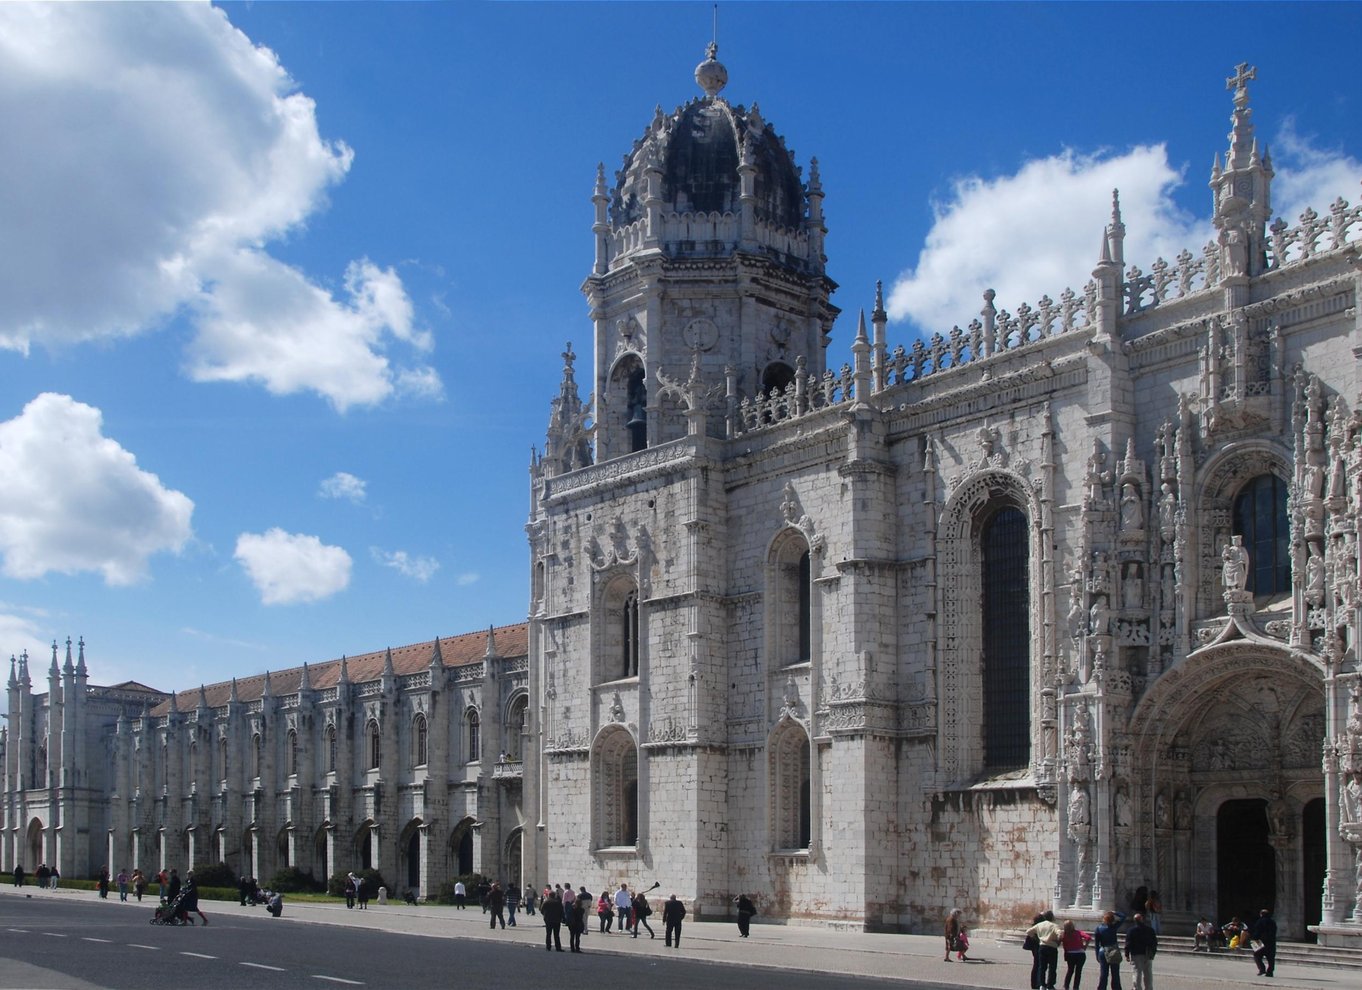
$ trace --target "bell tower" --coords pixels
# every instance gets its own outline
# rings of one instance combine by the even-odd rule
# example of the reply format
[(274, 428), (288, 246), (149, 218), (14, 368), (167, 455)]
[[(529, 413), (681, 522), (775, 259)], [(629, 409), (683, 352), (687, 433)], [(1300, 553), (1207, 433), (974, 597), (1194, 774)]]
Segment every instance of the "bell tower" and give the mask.
[(596, 461), (618, 457), (686, 435), (686, 413), (661, 384), (691, 378), (715, 396), (705, 431), (722, 437), (728, 414), (740, 399), (789, 385), (797, 374), (821, 375), (837, 309), (829, 300), (836, 287), (825, 273), (823, 195), (815, 159), (805, 180), (790, 151), (753, 104), (749, 110), (722, 97), (729, 76), (712, 42), (694, 77), (703, 94), (668, 115), (659, 108), (608, 186), (604, 166), (598, 166), (593, 195), (596, 260), (583, 286), (594, 325)]

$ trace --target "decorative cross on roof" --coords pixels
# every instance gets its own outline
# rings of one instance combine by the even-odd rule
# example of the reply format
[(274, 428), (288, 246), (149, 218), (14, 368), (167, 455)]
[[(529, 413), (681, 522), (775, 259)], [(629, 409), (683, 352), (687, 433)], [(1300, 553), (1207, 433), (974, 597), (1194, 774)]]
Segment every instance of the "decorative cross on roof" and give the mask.
[(1256, 66), (1250, 66), (1246, 63), (1240, 63), (1235, 67), (1237, 75), (1226, 79), (1226, 90), (1235, 89), (1236, 101), (1247, 96), (1247, 82), (1256, 79)]

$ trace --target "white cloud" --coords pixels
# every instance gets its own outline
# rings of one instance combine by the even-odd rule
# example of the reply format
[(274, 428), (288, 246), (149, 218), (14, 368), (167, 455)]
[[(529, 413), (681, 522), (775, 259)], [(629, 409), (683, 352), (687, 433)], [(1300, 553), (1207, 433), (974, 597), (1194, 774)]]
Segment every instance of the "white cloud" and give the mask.
[(439, 562), (429, 557), (412, 556), (405, 551), (384, 551), (374, 546), (370, 551), (375, 561), (423, 584), (428, 582), (440, 566)]
[(956, 180), (948, 201), (936, 204), (936, 219), (915, 267), (896, 279), (887, 306), (893, 319), (909, 319), (928, 331), (946, 331), (954, 324), (964, 325), (980, 313), (984, 289), (995, 288), (998, 308), (1014, 309), (1021, 302), (1035, 304), (1043, 293), (1055, 298), (1068, 286), (1080, 291), (1100, 257), (1101, 237), (1111, 213), (1112, 189), (1119, 189), (1123, 220), (1127, 228), (1126, 253), (1127, 262), (1160, 254), (1171, 258), (1187, 244), (1198, 246), (1210, 237), (1210, 227), (1180, 212), (1170, 196), (1183, 177), (1169, 163), (1164, 145), (1137, 147), (1122, 155), (1082, 155), (1071, 150), (1025, 163), (1017, 173), (988, 180), (972, 176)]
[(191, 535), (192, 501), (184, 494), (164, 487), (157, 476), (138, 468), (135, 456), (102, 434), (101, 411), (64, 395), (44, 393), (31, 400), (18, 417), (0, 424), (0, 552), (5, 575), (16, 578), (38, 578), (50, 573), (99, 572), (109, 585), (127, 585), (145, 577), (149, 556), (161, 551), (179, 552)]
[(29, 654), (30, 664), (34, 663), (34, 657), (39, 658), (39, 664), (44, 656), (50, 656), (50, 638), (41, 630), (37, 619), (46, 617), (42, 610), (32, 610), (6, 603), (0, 603), (0, 661), (17, 656), (25, 652)]
[(353, 474), (341, 471), (323, 480), (320, 485), (318, 494), (323, 498), (336, 499), (344, 499), (359, 505), (364, 502), (367, 494), (367, 483)]
[(1300, 214), (1308, 207), (1325, 216), (1331, 204), (1340, 196), (1351, 203), (1357, 203), (1362, 197), (1362, 162), (1338, 150), (1326, 150), (1315, 146), (1313, 139), (1297, 132), (1294, 119), (1287, 118), (1270, 149), (1275, 172), (1273, 187), (1274, 211), (1292, 225), (1298, 223)]
[(456, 584), (461, 587), (468, 586), (477, 583), (480, 579), (480, 574), (473, 572), (460, 573), (456, 578)]
[[(1172, 167), (1164, 145), (1138, 146), (1125, 153), (1081, 154), (1072, 150), (1024, 163), (1016, 173), (991, 179), (970, 176), (956, 180), (946, 200), (935, 205), (936, 218), (915, 266), (903, 272), (894, 283), (886, 306), (892, 319), (909, 320), (928, 333), (965, 325), (979, 314), (984, 289), (996, 289), (996, 307), (1014, 311), (1020, 303), (1036, 304), (1043, 293), (1056, 300), (1065, 287), (1080, 293), (1099, 257), (1102, 233), (1110, 217), (1112, 189), (1119, 189), (1123, 223), (1126, 227), (1125, 261), (1146, 271), (1158, 256), (1172, 261), (1184, 248), (1196, 255), (1213, 236), (1210, 193), (1205, 194), (1206, 216), (1192, 216), (1178, 206), (1173, 196), (1190, 174), (1208, 177), (1210, 153), (1203, 175), (1192, 166)], [(1323, 214), (1339, 194), (1355, 202), (1361, 169), (1357, 161), (1339, 152), (1319, 150), (1287, 124), (1274, 150), (1274, 202), (1291, 223), (1307, 204)]]
[[(402, 388), (406, 376), (437, 377), (419, 359), (431, 342), (414, 328), (411, 304), (398, 276), (365, 260), (351, 263), (341, 298), (266, 253), (265, 246), (294, 230), (325, 204), (326, 191), (345, 177), (353, 156), (349, 147), (320, 137), (313, 101), (298, 91), (272, 51), (254, 45), (215, 7), (194, 4), (4, 5), (0, 5), (0, 116), (7, 128), (0, 150), (0, 210), (6, 233), (0, 267), (0, 347), (26, 352), (34, 344), (51, 347), (145, 332), (184, 312), (195, 330), (189, 372), (201, 380), (257, 381), (275, 393), (315, 390), (339, 408), (380, 401)], [(384, 353), (396, 344), (405, 346), (415, 362), (407, 369)]]
[(323, 544), (316, 536), (287, 533), (276, 526), (263, 534), (242, 533), (238, 538), (234, 555), (253, 582), (265, 605), (302, 603), (322, 600), (344, 590), (349, 584), (353, 560), (343, 548)]

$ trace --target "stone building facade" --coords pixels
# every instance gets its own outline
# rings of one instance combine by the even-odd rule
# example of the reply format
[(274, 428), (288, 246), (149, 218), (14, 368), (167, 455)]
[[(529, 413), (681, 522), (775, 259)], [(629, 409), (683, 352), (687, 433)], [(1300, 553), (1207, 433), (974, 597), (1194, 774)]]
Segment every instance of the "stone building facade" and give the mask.
[(373, 867), (397, 890), (412, 889), (426, 897), (461, 873), (520, 876), (528, 699), (526, 625), (519, 624), (167, 694), (129, 683), (113, 688), (88, 687), (83, 644), (78, 665), (58, 672), (55, 647), (49, 694), (33, 695), (24, 661), (10, 677), (2, 866), (57, 864), (64, 876), (94, 876), (101, 866), (147, 870), (225, 863), (236, 873), (267, 879), (290, 865), (321, 879), (340, 871)]
[(611, 183), (600, 169), (593, 194), (595, 261), (583, 287), (594, 326), (588, 400), (582, 401), (570, 346), (544, 449), (532, 466), (530, 677), (541, 741), (534, 873), (663, 882), (703, 917), (725, 914), (736, 893), (756, 894), (767, 917), (924, 931), (959, 905), (982, 927), (1012, 926), (1045, 907), (1088, 918), (1146, 885), (1160, 892), (1170, 923), (1275, 908), (1285, 934), (1362, 937), (1362, 725), (1357, 528), (1362, 490), (1358, 291), (1362, 209), (1340, 200), (1291, 224), (1272, 219), (1272, 162), (1254, 138), (1245, 65), (1232, 78), (1231, 134), (1211, 176), (1216, 240), (1173, 260), (1126, 259), (1119, 199), (1094, 224), (1095, 263), (1085, 286), (1006, 311), (986, 292), (980, 317), (947, 333), (891, 347), (879, 289), (840, 369), (827, 358), (837, 312), (825, 266), (822, 182), (814, 159), (805, 177), (762, 115), (720, 96), (727, 74), (712, 52), (695, 73), (704, 95), (650, 122)]
[(513, 882), (663, 883), (703, 918), (726, 915), (736, 893), (755, 894), (765, 918), (932, 932), (957, 905), (980, 927), (1008, 927), (1047, 907), (1087, 919), (1144, 885), (1160, 891), (1170, 926), (1273, 907), (1286, 935), (1362, 943), (1362, 682), (1357, 524), (1362, 513), (1362, 319), (1357, 308), (1362, 208), (1340, 200), (1289, 223), (1272, 218), (1272, 162), (1254, 138), (1245, 65), (1233, 76), (1230, 141), (1211, 174), (1216, 240), (1171, 260), (1127, 259), (1119, 199), (1094, 225), (1095, 262), (1082, 287), (1002, 310), (990, 291), (968, 326), (892, 347), (879, 290), (843, 365), (828, 359), (839, 315), (824, 253), (823, 187), (815, 159), (805, 175), (763, 116), (720, 95), (728, 75), (713, 53), (695, 72), (705, 96), (651, 120), (611, 183), (600, 169), (593, 192), (595, 259), (584, 286), (593, 327), (587, 400), (569, 346), (543, 449), (532, 459), (528, 623), (166, 695), (136, 684), (91, 688), (83, 659), (50, 669), (47, 695), (33, 693), (26, 660), (10, 676), (0, 867), (46, 859), (66, 872), (220, 861), (263, 878), (285, 865), (322, 875), (367, 864), (424, 895), (471, 869)]

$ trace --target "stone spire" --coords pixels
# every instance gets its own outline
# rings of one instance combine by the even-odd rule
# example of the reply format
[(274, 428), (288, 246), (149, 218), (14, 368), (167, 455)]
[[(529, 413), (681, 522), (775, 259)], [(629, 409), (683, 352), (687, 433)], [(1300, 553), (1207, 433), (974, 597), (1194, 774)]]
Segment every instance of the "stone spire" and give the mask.
[(389, 646), (385, 651), (384, 663), (382, 673), (383, 678), (391, 678), (395, 677), (395, 671), (391, 649)]
[(1248, 83), (1256, 78), (1256, 68), (1241, 62), (1235, 69), (1235, 75), (1226, 79), (1226, 88), (1233, 91), (1233, 109), (1223, 169), (1213, 170), (1210, 184), (1214, 197), (1214, 223), (1218, 231), (1221, 282), (1231, 294), (1231, 305), (1247, 303), (1247, 278), (1260, 273), (1266, 268), (1266, 226), (1271, 217), (1271, 181), (1273, 174), (1268, 156), (1259, 153), (1249, 103)]
[(1123, 222), (1120, 208), (1119, 189), (1112, 189), (1112, 215), (1109, 230), (1109, 238), (1111, 254), (1111, 260), (1124, 272), (1124, 240), (1126, 232), (1126, 228)]
[(229, 702), (233, 704), (239, 702), (237, 682), (235, 676), (231, 680), (231, 687), (229, 697)]
[(11, 669), (8, 683), (8, 687), (12, 690), (17, 688), (18, 682), (16, 672), (17, 659), (13, 654), (11, 657)]
[(308, 664), (304, 661), (300, 681), (299, 693), (307, 692), (311, 690), (310, 674)]
[(207, 701), (205, 684), (201, 683), (198, 700), (197, 707), (200, 711), (207, 710), (209, 706)]
[(68, 637), (66, 641), (66, 646), (65, 661), (63, 665), (63, 673), (68, 676), (74, 676), (74, 662), (71, 639)]
[(442, 651), (441, 643), (439, 637), (435, 637), (431, 659), (429, 665), (430, 670), (435, 671), (443, 670), (445, 666)]
[(268, 669), (264, 674), (262, 689), (262, 700), (269, 700), (272, 696), (271, 677)]
[(338, 684), (342, 686), (348, 686), (350, 682), (348, 671), (347, 657), (343, 655), (340, 662), (340, 668), (338, 678)]
[(499, 656), (497, 651), (494, 627), (489, 625), (485, 655), (487, 657), (494, 657)]

